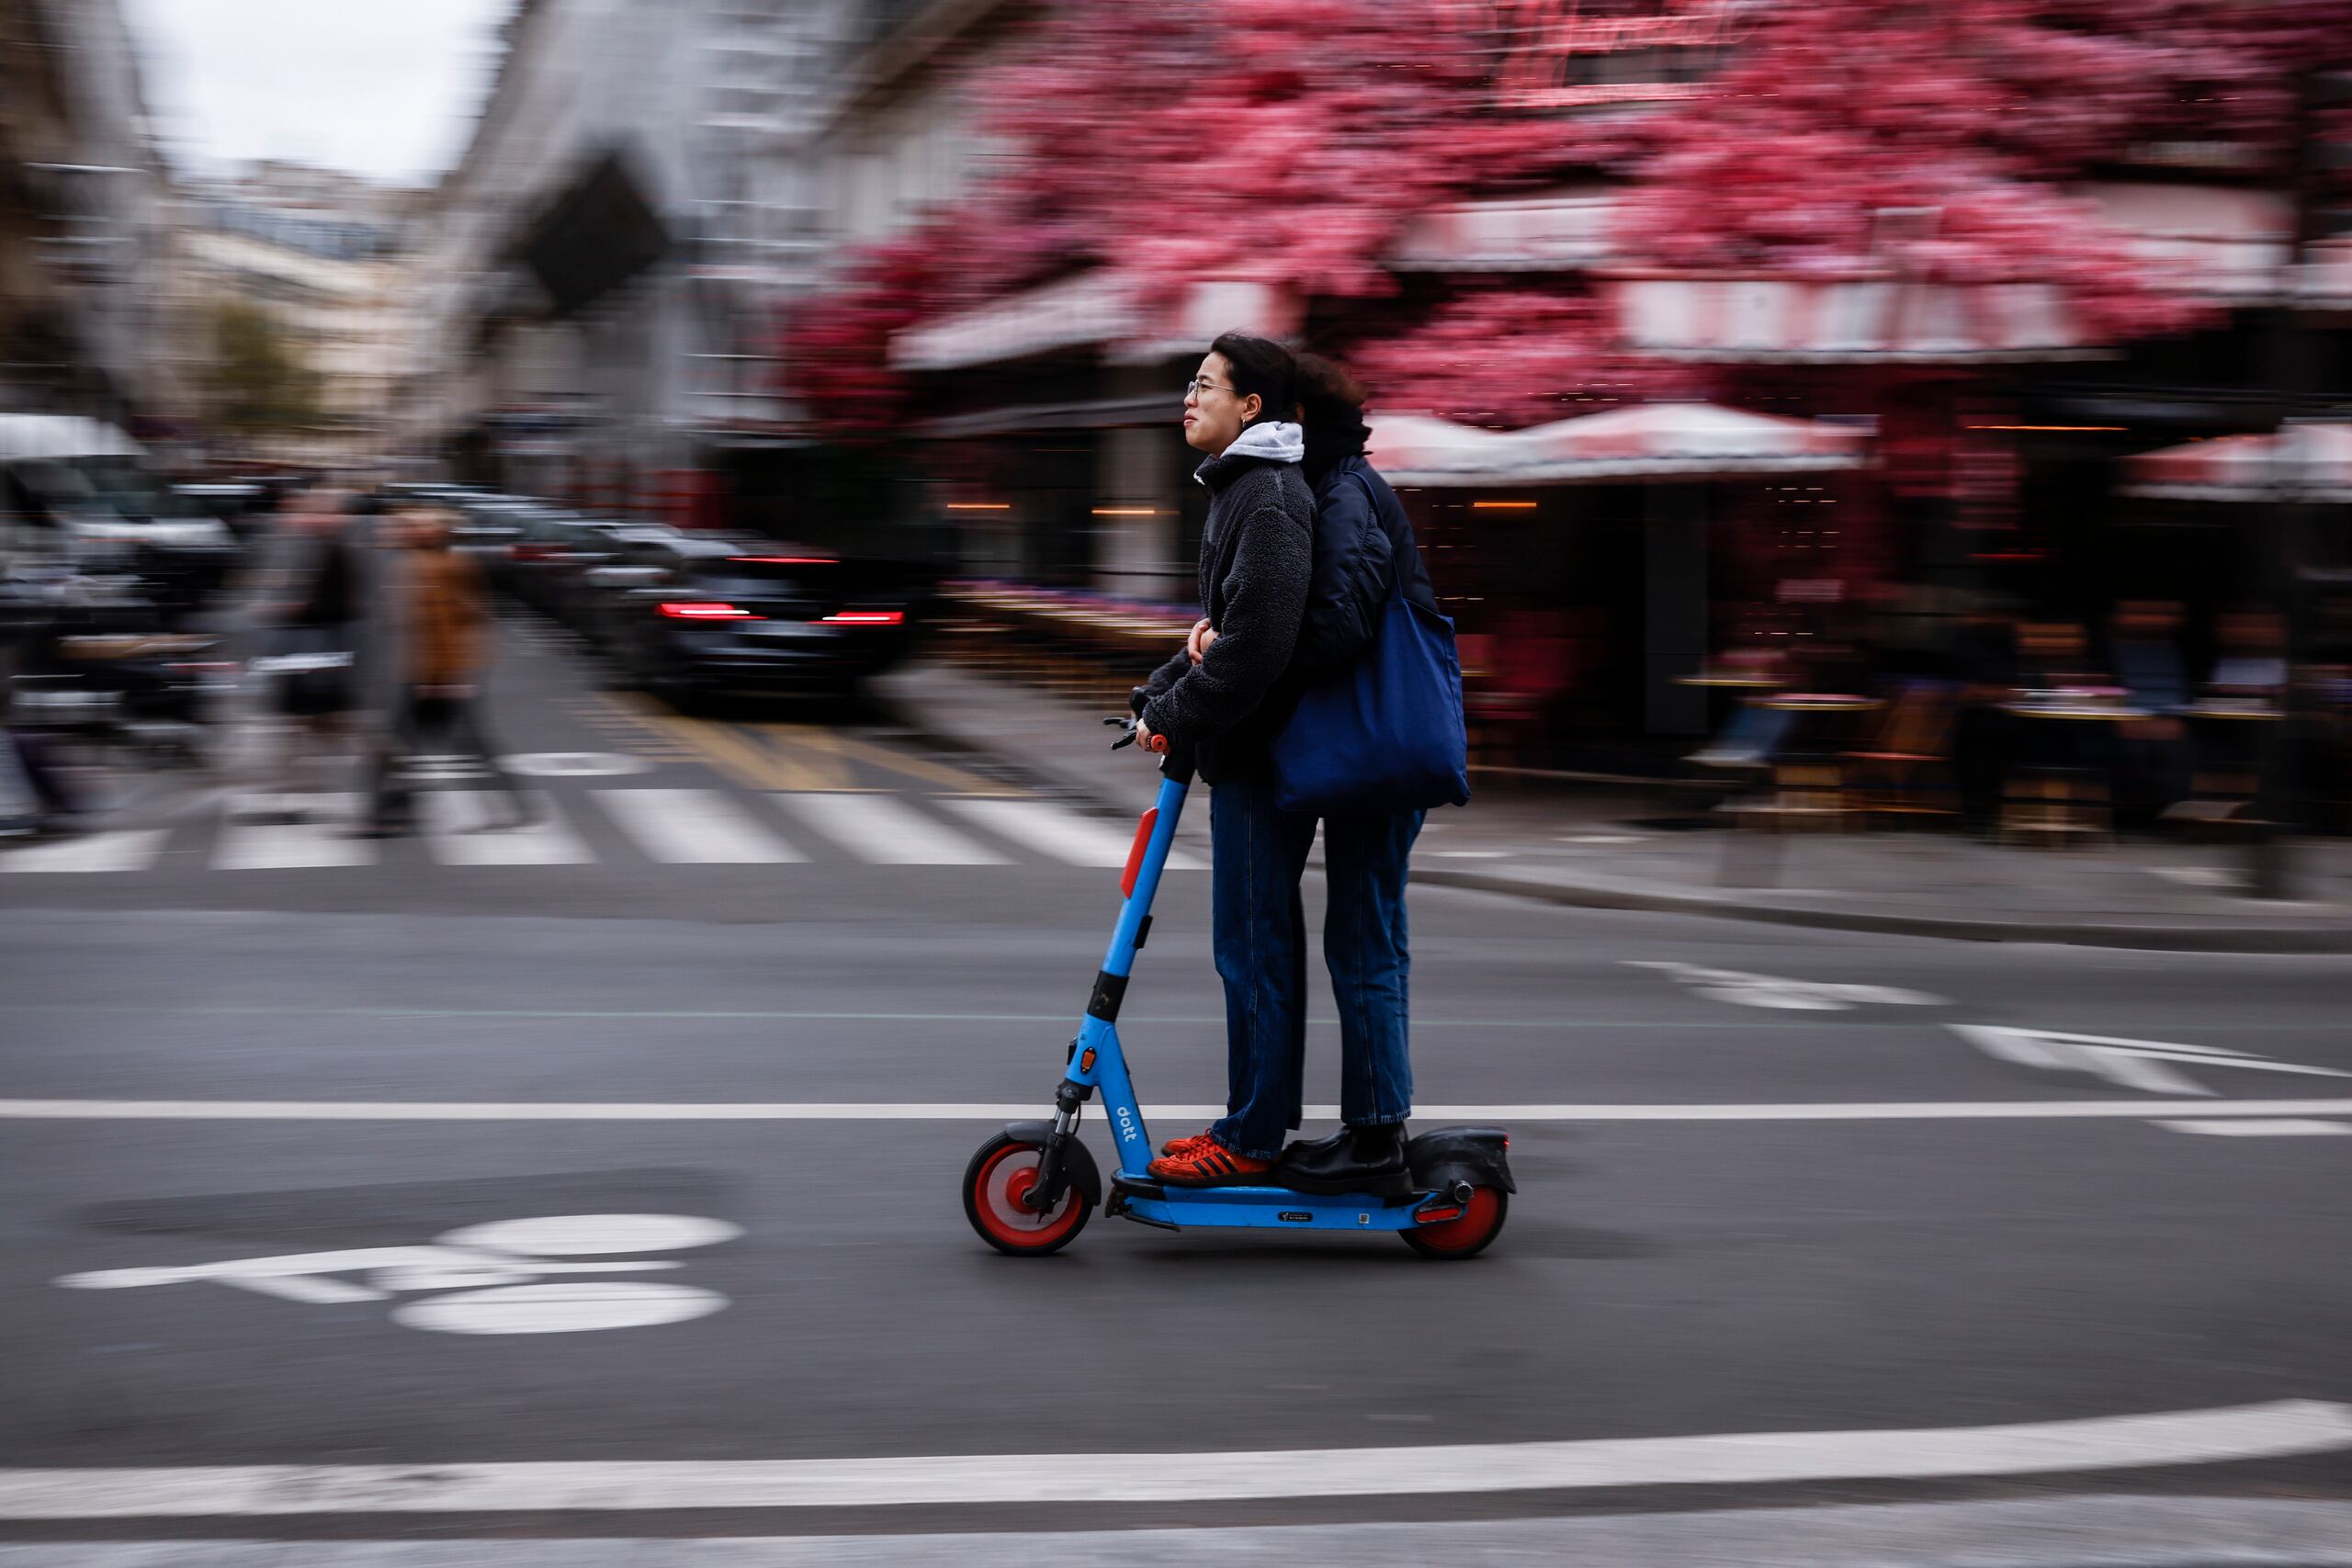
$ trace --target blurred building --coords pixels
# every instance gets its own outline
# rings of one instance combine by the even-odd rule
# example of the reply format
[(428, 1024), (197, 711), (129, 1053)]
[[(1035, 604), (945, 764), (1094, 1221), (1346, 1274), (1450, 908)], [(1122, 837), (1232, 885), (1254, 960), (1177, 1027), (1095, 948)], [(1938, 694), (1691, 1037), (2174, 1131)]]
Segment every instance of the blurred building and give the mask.
[(771, 356), (775, 302), (810, 247), (806, 170), (783, 152), (797, 143), (798, 107), (819, 89), (851, 6), (803, 7), (728, 0), (525, 0), (508, 24), (501, 73), (463, 158), (426, 207), (421, 363), (401, 403), (404, 446), (469, 478), (596, 505), (692, 516), (703, 511), (707, 460), (730, 444), (772, 442), (781, 421)]
[[(243, 455), (303, 464), (353, 465), (380, 460), (390, 430), (396, 391), (411, 370), (413, 319), (406, 251), (417, 192), (381, 186), (341, 173), (283, 163), (263, 163), (236, 178), (194, 185), (181, 198), (170, 316), (176, 324), (175, 367), (216, 446), (240, 448)], [(257, 389), (236, 375), (234, 334), (266, 338), (281, 386)], [(281, 405), (263, 411), (242, 406), (261, 396)]]
[[(2280, 150), (2194, 127), (2100, 147), (2050, 197), (2079, 212), (2080, 242), (2045, 243), (2049, 271), (1986, 284), (1948, 282), (1904, 260), (1934, 250), (1934, 208), (1880, 209), (1869, 265), (1836, 276), (1764, 262), (1671, 266), (1638, 253), (1619, 217), (1641, 198), (1639, 161), (1603, 155), (1537, 189), (1518, 175), (1483, 190), (1471, 181), (1406, 225), (1383, 260), (1395, 289), (1378, 298), (1327, 298), (1254, 281), (1201, 276), (1163, 296), (1138, 295), (1109, 246), (1098, 260), (933, 314), (894, 335), (887, 357), (914, 389), (896, 445), (933, 480), (929, 507), (956, 530), (967, 571), (1123, 597), (1186, 600), (1202, 502), (1175, 426), (1174, 386), (1215, 331), (1239, 327), (1371, 353), (1458, 302), (1510, 293), (1528, 314), (1496, 316), (1463, 353), (1541, 336), (1543, 303), (1604, 323), (1590, 344), (1662, 385), (1673, 368), (1739, 410), (1816, 423), (1718, 464), (1705, 457), (1727, 423), (1706, 413), (1611, 429), (1624, 448), (1598, 459), (1530, 463), (1528, 444), (1490, 447), (1476, 419), (1453, 428), (1408, 494), (1451, 609), (1480, 649), (1555, 649), (1515, 673), (1520, 709), (1613, 732), (1691, 733), (1711, 722), (1705, 694), (1684, 683), (1711, 654), (1747, 646), (1949, 668), (1966, 605), (2006, 605), (2097, 627), (2117, 596), (2175, 598), (2189, 605), (2192, 661), (2228, 604), (2275, 597), (2282, 557), (2267, 525), (2244, 512), (2151, 509), (2124, 493), (2123, 463), (2167, 443), (2268, 431), (2287, 418), (2345, 417), (2352, 339), (2347, 333), (2347, 73), (2320, 58), (2290, 84), (2302, 146)], [(1510, 118), (1559, 126), (1564, 146), (1596, 116), (1700, 114), (1713, 75), (1740, 68), (1755, 36), (1723, 5), (1494, 7), (1487, 91), (1461, 104), (1464, 128)], [(955, 270), (958, 224), (988, 221), (948, 207), (956, 179), (926, 181), (926, 137), (972, 95), (1001, 7), (976, 5), (894, 7), (866, 57), (895, 67), (845, 72), (841, 110), (825, 132), (829, 231), (848, 243), (944, 210), (933, 258)], [(2211, 311), (2194, 332), (2107, 337), (2068, 306), (2088, 256), (2116, 235)], [(1804, 457), (1858, 429), (1870, 435), (1864, 467), (1816, 473)], [(1384, 388), (1389, 411), (1414, 409), (1410, 378)], [(1180, 84), (1136, 82), (1138, 114)], [(1738, 156), (1770, 162), (1783, 151), (1754, 144)], [(1609, 401), (1565, 398), (1562, 416)], [(1021, 155), (1054, 160), (1050, 137)]]
[(151, 350), (164, 330), (171, 243), (166, 182), (142, 99), (137, 62), (118, 0), (0, 0), (0, 410), (85, 413), (135, 426), (149, 435), (164, 430), (186, 395), (169, 362)]
[[(965, 573), (1168, 604), (1188, 598), (1203, 501), (1176, 424), (1176, 385), (1215, 332), (1251, 329), (1390, 363), (1376, 412), (1412, 412), (1427, 380), (1476, 381), (1493, 349), (1512, 356), (1521, 409), (1388, 438), (1424, 460), (1407, 488), (1450, 606), (1480, 646), (1547, 649), (1521, 708), (1598, 728), (1674, 735), (1709, 722), (1704, 697), (1679, 683), (1709, 656), (1748, 644), (1849, 641), (1885, 605), (2027, 604), (2086, 621), (2119, 590), (2219, 604), (2262, 590), (2274, 562), (2258, 533), (2217, 513), (2159, 519), (2124, 495), (2120, 464), (2171, 442), (2259, 432), (2340, 406), (2352, 281), (2344, 71), (2319, 60), (2293, 83), (2306, 146), (2292, 154), (2181, 118), (2134, 141), (2083, 151), (2032, 202), (2080, 214), (2081, 242), (2041, 235), (2048, 273), (1955, 283), (1905, 259), (1936, 250), (1933, 207), (1871, 206), (1858, 254), (1824, 271), (1728, 243), (1705, 264), (1667, 265), (1629, 237), (1646, 190), (1641, 118), (1710, 124), (1718, 79), (1759, 63), (1760, 25), (1811, 12), (1706, 0), (1404, 7), (1386, 62), (1409, 69), (1417, 25), (1442, 13), (1475, 33), (1476, 84), (1449, 85), (1434, 145), (1503, 126), (1557, 139), (1544, 157), (1444, 170), (1425, 209), (1334, 211), (1333, 225), (1379, 233), (1381, 287), (1324, 294), (1278, 267), (1137, 286), (1126, 254), (1162, 236), (1094, 233), (1071, 252), (991, 273), (958, 254), (997, 179), (1078, 154), (1048, 135), (1001, 145), (988, 133), (992, 73), (1054, 6), (985, 0), (525, 0), (507, 28), (507, 60), (466, 156), (426, 207), (415, 359), (398, 402), (401, 445), (459, 476), (582, 502), (876, 546), (937, 525)], [(880, 331), (854, 321), (831, 378), (787, 385), (779, 345), (871, 281), (875, 247), (901, 239), (936, 276), (911, 318)], [(2104, 336), (2066, 305), (2094, 266), (2129, 272), (2117, 236), (2213, 310), (2194, 333)], [(1096, 29), (1089, 89), (1141, 117), (1171, 112), (1188, 84), (1150, 79), (1146, 43)], [(1525, 460), (1600, 449), (1597, 431), (1489, 446), (1503, 423), (1555, 423), (1697, 388), (1724, 409), (1609, 427), (1610, 456)], [(887, 416), (845, 438), (829, 400), (888, 381)], [(1166, 28), (1270, 25), (1170, 6)], [(1713, 467), (1677, 443), (1738, 446)], [(1454, 340), (1430, 330), (1456, 312), (1474, 328)], [(1779, 161), (1769, 131), (1739, 159)]]
[(962, 73), (992, 33), (997, 0), (877, 4), (856, 0), (526, 0), (507, 26), (504, 64), (463, 159), (426, 205), (420, 265), (419, 354), (399, 405), (401, 447), (468, 478), (596, 506), (707, 520), (719, 513), (784, 531), (822, 532), (786, 501), (825, 484), (803, 462), (812, 445), (780, 385), (776, 341), (794, 300), (823, 287), (854, 247), (880, 240), (963, 190), (977, 149)]

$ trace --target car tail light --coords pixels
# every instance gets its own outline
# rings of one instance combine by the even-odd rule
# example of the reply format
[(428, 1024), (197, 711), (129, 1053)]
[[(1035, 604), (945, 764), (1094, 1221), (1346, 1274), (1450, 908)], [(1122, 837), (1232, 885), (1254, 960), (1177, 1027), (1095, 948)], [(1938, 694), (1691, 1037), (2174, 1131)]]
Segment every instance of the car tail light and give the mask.
[(722, 602), (663, 602), (659, 606), (661, 614), (671, 618), (703, 621), (755, 619), (762, 618), (751, 611)]
[(895, 626), (902, 624), (905, 618), (902, 611), (890, 610), (887, 611), (842, 611), (822, 617), (823, 624), (860, 626)]

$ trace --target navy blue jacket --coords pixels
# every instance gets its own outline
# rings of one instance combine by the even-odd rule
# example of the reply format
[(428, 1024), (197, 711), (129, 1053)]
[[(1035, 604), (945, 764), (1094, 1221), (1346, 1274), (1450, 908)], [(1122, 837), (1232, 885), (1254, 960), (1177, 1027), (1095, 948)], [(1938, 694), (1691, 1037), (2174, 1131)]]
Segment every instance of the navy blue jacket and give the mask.
[(1373, 641), (1401, 565), (1404, 594), (1436, 613), (1437, 602), (1401, 501), (1362, 454), (1337, 461), (1315, 486), (1316, 519), (1312, 565), (1302, 626), (1292, 656), (1291, 675), (1309, 682), (1348, 668)]

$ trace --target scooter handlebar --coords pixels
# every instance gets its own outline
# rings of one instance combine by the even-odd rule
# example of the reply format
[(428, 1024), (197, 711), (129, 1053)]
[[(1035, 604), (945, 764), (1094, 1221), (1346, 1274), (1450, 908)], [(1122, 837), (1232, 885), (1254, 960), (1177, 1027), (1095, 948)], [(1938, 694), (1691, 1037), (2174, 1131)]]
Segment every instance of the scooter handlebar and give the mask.
[[(1170, 741), (1167, 736), (1154, 733), (1148, 749), (1160, 757), (1160, 770), (1164, 777), (1188, 784), (1193, 781), (1194, 771), (1193, 760), (1190, 750)], [(1133, 716), (1106, 716), (1102, 722), (1106, 725), (1119, 728), (1123, 733), (1111, 745), (1114, 751), (1137, 742), (1137, 718)]]

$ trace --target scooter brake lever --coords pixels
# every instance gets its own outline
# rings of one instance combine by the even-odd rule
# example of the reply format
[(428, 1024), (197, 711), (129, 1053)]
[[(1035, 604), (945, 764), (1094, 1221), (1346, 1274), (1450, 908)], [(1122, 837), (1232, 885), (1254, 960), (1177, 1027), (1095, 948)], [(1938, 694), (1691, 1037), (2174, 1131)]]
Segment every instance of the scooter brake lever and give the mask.
[(1124, 726), (1124, 732), (1120, 739), (1114, 741), (1110, 749), (1114, 750), (1136, 743), (1136, 722), (1132, 717), (1106, 716), (1102, 721), (1105, 726)]

